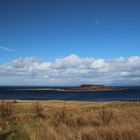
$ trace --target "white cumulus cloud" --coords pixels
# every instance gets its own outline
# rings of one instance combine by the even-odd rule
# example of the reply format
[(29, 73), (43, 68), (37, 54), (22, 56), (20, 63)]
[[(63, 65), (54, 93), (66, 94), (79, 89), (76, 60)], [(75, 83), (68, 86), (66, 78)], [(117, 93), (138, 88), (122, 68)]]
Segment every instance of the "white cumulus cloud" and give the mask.
[(20, 58), (13, 60), (10, 62), (6, 64), (1, 64), (0, 67), (0, 85), (34, 85), (72, 85), (87, 84), (85, 83), (92, 84), (101, 84), (128, 85), (138, 85), (140, 82), (140, 57), (138, 56), (133, 56), (129, 58), (125, 58), (123, 57), (112, 59), (113, 60), (107, 59), (86, 58), (82, 58), (74, 54), (73, 54), (63, 58), (56, 59), (54, 63), (46, 61), (43, 61), (38, 58), (34, 57), (24, 58)]

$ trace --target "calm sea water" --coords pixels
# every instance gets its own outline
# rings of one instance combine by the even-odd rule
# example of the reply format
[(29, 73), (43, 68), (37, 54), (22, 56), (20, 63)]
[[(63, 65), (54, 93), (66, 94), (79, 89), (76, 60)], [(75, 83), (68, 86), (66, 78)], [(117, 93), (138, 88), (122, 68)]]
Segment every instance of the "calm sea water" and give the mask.
[[(118, 91), (105, 91), (87, 92), (66, 92), (50, 90), (28, 90), (30, 88), (35, 89), (39, 89), (40, 87), (2, 87), (1, 85), (0, 90), (0, 99), (12, 99), (29, 100), (67, 100), (85, 101), (112, 101), (129, 100), (140, 100), (140, 87), (127, 87), (129, 88), (124, 90)], [(57, 87), (52, 87), (55, 88), (59, 88)], [(25, 88), (26, 90), (24, 90)]]

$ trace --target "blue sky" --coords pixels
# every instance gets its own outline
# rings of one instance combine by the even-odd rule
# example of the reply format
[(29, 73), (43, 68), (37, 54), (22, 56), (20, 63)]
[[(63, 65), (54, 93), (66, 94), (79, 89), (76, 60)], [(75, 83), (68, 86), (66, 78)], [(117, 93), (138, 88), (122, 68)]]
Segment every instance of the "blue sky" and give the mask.
[(88, 57), (91, 58), (109, 59), (113, 59), (121, 57), (129, 58), (133, 56), (140, 56), (140, 0), (72, 0), (6, 0), (0, 0), (0, 64), (3, 65), (21, 57), (23, 58), (36, 57), (44, 61), (55, 62), (56, 59), (71, 56), (69, 55), (74, 54), (79, 57), (84, 58)]
[(1, 59), (0, 63), (4, 63), (11, 60), (19, 57), (23, 57), (36, 56), (44, 60), (48, 60), (52, 61), (56, 58), (66, 56), (70, 54), (76, 54), (82, 57), (89, 57), (112, 58), (122, 56), (126, 57), (134, 55), (139, 55), (140, 51), (140, 27), (139, 29), (140, 21), (140, 0), (106, 0), (108, 1), (100, 0), (27, 0), (0, 0), (0, 46), (8, 48), (15, 50), (12, 52), (8, 52), (0, 50), (0, 55)]

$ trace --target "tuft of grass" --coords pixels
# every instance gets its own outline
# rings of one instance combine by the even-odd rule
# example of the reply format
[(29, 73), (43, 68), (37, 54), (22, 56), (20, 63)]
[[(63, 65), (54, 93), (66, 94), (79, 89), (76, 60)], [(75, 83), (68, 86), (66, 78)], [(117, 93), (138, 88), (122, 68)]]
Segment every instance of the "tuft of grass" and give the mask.
[(41, 124), (37, 125), (37, 128), (32, 128), (34, 127), (28, 128), (28, 132), (30, 137), (30, 140), (57, 140), (57, 136), (55, 130), (50, 127), (50, 126), (40, 123)]

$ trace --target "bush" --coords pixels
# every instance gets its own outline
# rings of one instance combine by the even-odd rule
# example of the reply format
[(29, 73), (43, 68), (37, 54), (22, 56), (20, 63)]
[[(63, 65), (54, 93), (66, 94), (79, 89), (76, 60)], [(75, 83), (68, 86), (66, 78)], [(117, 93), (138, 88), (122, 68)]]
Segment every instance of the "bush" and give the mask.
[(43, 118), (41, 119), (45, 118), (44, 111), (44, 109), (42, 105), (39, 101), (37, 101), (33, 103), (33, 110), (35, 114), (35, 117), (38, 118)]
[(61, 110), (58, 114), (58, 121), (60, 122), (64, 122), (66, 118), (66, 109), (64, 105)]
[(15, 107), (14, 109), (14, 103), (12, 101), (2, 100), (0, 102), (0, 123), (3, 130), (5, 127), (9, 125), (9, 123), (13, 123), (14, 115), (14, 111)]
[(13, 114), (14, 110), (14, 106), (13, 102), (4, 100), (1, 100), (0, 103), (0, 116), (2, 119), (6, 119), (10, 118)]
[(8, 138), (11, 134), (15, 132), (15, 123), (16, 125), (15, 121), (14, 112), (15, 108), (14, 107), (14, 103), (11, 101), (4, 100), (0, 100), (0, 139), (1, 139), (3, 140)]
[(112, 110), (102, 109), (98, 112), (98, 119), (101, 125), (110, 125), (108, 124), (112, 121), (113, 117), (113, 111)]

